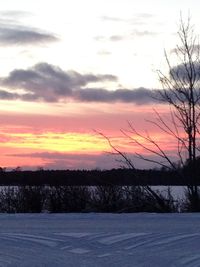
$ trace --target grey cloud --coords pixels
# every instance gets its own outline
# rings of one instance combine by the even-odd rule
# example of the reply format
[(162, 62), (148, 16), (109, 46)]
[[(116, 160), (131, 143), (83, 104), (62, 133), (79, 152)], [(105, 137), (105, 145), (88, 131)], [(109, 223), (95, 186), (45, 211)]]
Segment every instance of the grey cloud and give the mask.
[(111, 41), (115, 41), (113, 42), (117, 41), (120, 41), (126, 38), (124, 37), (126, 36), (118, 35), (113, 35), (109, 37), (110, 42)]
[(16, 26), (6, 26), (0, 25), (0, 44), (3, 45), (29, 45), (45, 43), (58, 41), (59, 40), (55, 35), (41, 31), (40, 30), (27, 27), (23, 27), (15, 25)]
[(126, 89), (119, 89), (115, 91), (114, 91), (113, 95), (115, 99), (119, 99), (124, 102), (133, 102), (133, 101), (138, 104), (143, 104), (155, 102), (155, 100), (153, 97), (156, 91), (157, 90), (150, 90), (142, 87), (140, 88), (130, 90)]
[(13, 89), (17, 88), (19, 89), (23, 89), (29, 94), (22, 95), (22, 99), (27, 100), (39, 100), (51, 102), (56, 102), (58, 97), (64, 94), (71, 95), (71, 88), (73, 84), (74, 79), (70, 79), (71, 77), (70, 75), (66, 75), (62, 70), (57, 67), (52, 66), (44, 63), (42, 63), (34, 66), (34, 67), (27, 70), (18, 69), (11, 72), (9, 76), (1, 80), (2, 86), (8, 87)]
[(19, 94), (15, 93), (8, 92), (4, 90), (0, 90), (0, 100), (14, 100), (20, 97)]
[[(131, 39), (135, 37), (142, 37), (153, 36), (151, 37), (158, 35), (158, 33), (157, 32), (153, 32), (146, 30), (143, 31), (135, 30), (129, 35), (113, 35), (109, 37), (110, 42), (111, 41), (115, 41), (113, 42), (119, 41)], [(104, 38), (105, 39), (101, 38), (103, 39), (98, 39), (101, 40), (107, 40)]]
[(110, 41), (112, 42), (121, 41), (127, 39), (131, 39), (132, 37), (131, 33), (130, 35), (119, 35), (103, 36), (95, 36), (94, 39), (95, 41), (102, 42), (106, 42)]
[(106, 16), (102, 16), (101, 19), (105, 22), (127, 23), (132, 27), (132, 25), (135, 29), (129, 34), (120, 34), (108, 36), (96, 36), (94, 40), (104, 42), (107, 41), (119, 41), (132, 39), (135, 37), (139, 37), (154, 36), (160, 34), (157, 32), (149, 31), (149, 23), (154, 21), (151, 20), (154, 18), (154, 15), (149, 13), (135, 13), (137, 14), (133, 14), (133, 16), (128, 18), (118, 17)]
[[(117, 167), (117, 164), (115, 160), (107, 154), (103, 153), (98, 155), (80, 154), (60, 153), (43, 152), (39, 153), (35, 153), (17, 154), (9, 154), (5, 156), (12, 157), (19, 157), (23, 158), (25, 157), (34, 158), (38, 158), (43, 159), (45, 163), (44, 163), (43, 167), (46, 169), (95, 169), (93, 168), (109, 169), (115, 167)], [(28, 169), (30, 168), (29, 166)]]
[[(97, 168), (102, 169), (106, 169), (119, 168), (122, 164), (115, 160), (120, 158), (114, 157), (110, 154), (104, 153), (98, 155), (82, 154), (77, 154), (50, 152), (42, 152), (40, 153), (36, 153), (14, 154), (7, 154), (6, 156), (10, 157), (33, 158), (38, 158), (44, 160), (43, 168), (48, 169), (93, 169)], [(146, 162), (144, 165), (144, 162), (136, 157), (134, 153), (129, 153), (127, 156), (134, 161), (134, 164), (140, 169), (148, 169), (156, 167), (156, 163)], [(150, 155), (149, 158), (153, 160), (157, 160), (157, 156)], [(23, 169), (33, 169), (30, 167), (26, 166), (22, 166)], [(176, 161), (176, 157), (171, 157)], [(126, 165), (123, 166), (126, 167)]]
[(125, 35), (113, 35), (106, 37), (108, 36), (96, 36), (93, 38), (97, 41), (101, 42), (105, 42), (109, 41), (114, 42), (126, 40), (130, 40), (135, 38), (136, 37), (144, 37), (151, 36), (153, 37), (159, 34), (158, 32), (154, 32), (146, 30), (141, 31), (136, 29), (129, 34)]
[[(74, 97), (75, 92), (80, 90), (90, 83), (94, 83), (106, 81), (117, 81), (117, 77), (109, 74), (103, 75), (85, 74), (81, 74), (75, 71), (70, 71), (64, 72), (61, 68), (45, 63), (40, 63), (26, 70), (20, 69), (13, 70), (8, 77), (0, 78), (0, 86), (11, 89), (13, 91), (13, 98), (29, 101), (37, 101), (56, 102), (61, 100)], [(23, 94), (17, 94), (15, 89), (24, 89), (25, 93)], [(6, 90), (2, 91), (3, 100), (6, 98)], [(7, 100), (12, 98), (11, 93), (9, 91)], [(0, 94), (1, 97), (1, 91)]]
[(3, 10), (5, 11), (0, 11), (0, 16), (6, 18), (10, 19), (13, 18), (11, 19), (15, 18), (18, 19), (24, 17), (30, 16), (33, 14), (31, 13), (26, 11), (16, 10)]
[(23, 25), (27, 25), (20, 20), (24, 18), (24, 17), (28, 17), (32, 15), (32, 14), (28, 12), (24, 12), (16, 10), (3, 10), (5, 11), (0, 11), (0, 45), (31, 45), (45, 43), (54, 42), (59, 40), (60, 39), (53, 34), (36, 28), (35, 28)]
[(136, 29), (132, 32), (132, 36), (142, 37), (147, 36), (154, 36), (160, 34), (158, 32), (154, 32), (146, 30), (142, 31), (136, 30)]
[(119, 89), (112, 91), (104, 89), (91, 89), (91, 88), (79, 90), (75, 95), (75, 98), (80, 101), (89, 102), (118, 102), (118, 101), (122, 102), (131, 103), (131, 102), (139, 105), (142, 104), (149, 104), (156, 101), (153, 97), (155, 93), (156, 95), (156, 90), (151, 90), (144, 88), (140, 87), (142, 88), (132, 89)]
[(122, 18), (116, 17), (107, 16), (103, 16), (100, 18), (104, 21), (108, 21), (119, 22), (126, 22), (127, 20)]
[(123, 22), (131, 24), (135, 24), (140, 25), (146, 24), (150, 21), (148, 20), (151, 19), (155, 16), (153, 14), (147, 13), (137, 13), (132, 16), (133, 17), (126, 18), (118, 17), (106, 16), (106, 15), (101, 17), (102, 20), (106, 22), (117, 22), (115, 23)]
[(2, 84), (7, 86), (14, 87), (20, 87), (29, 90), (35, 90), (39, 89), (40, 90), (43, 86), (47, 85), (48, 88), (56, 90), (57, 93), (63, 94), (68, 93), (73, 89), (77, 87), (84, 86), (91, 82), (96, 82), (108, 80), (112, 81), (116, 81), (117, 77), (113, 75), (108, 75), (110, 74), (103, 75), (85, 74), (83, 75), (77, 72), (72, 70), (67, 72), (56, 66), (45, 63), (38, 63), (32, 67), (27, 70), (17, 69), (11, 72), (8, 77), (2, 79)]
[(4, 27), (8, 27), (10, 24), (10, 26), (14, 26), (16, 27), (20, 25), (19, 21), (24, 18), (29, 17), (32, 15), (31, 13), (22, 11), (14, 10), (3, 10), (1, 11), (0, 12), (0, 25)]
[[(173, 76), (173, 78), (178, 80), (184, 83), (187, 82), (189, 82), (189, 79), (188, 70), (190, 70), (190, 67), (188, 62), (188, 66), (187, 66), (183, 64), (181, 64), (172, 68), (170, 71), (170, 76)], [(194, 69), (196, 73), (195, 72), (196, 78), (196, 79), (200, 79), (200, 63), (196, 63), (198, 62), (194, 63)]]
[(100, 50), (100, 52), (99, 50), (97, 54), (101, 56), (107, 56), (113, 54), (109, 51), (105, 50)]
[[(198, 55), (200, 51), (200, 45), (192, 45), (194, 46), (189, 46), (189, 48), (192, 53), (196, 53)], [(179, 53), (181, 49), (184, 49), (184, 47), (180, 46), (181, 47), (178, 47), (171, 49), (170, 53), (171, 52), (172, 53), (179, 54)], [(175, 33), (176, 35), (178, 34), (176, 33)]]
[[(75, 71), (64, 71), (60, 68), (46, 63), (40, 63), (26, 70), (20, 69), (13, 70), (8, 77), (0, 78), (0, 85), (5, 88), (9, 89), (9, 91), (4, 90), (0, 90), (0, 98), (9, 100), (18, 99), (25, 101), (35, 101), (54, 102), (65, 101), (69, 99), (73, 99), (80, 102), (122, 102), (140, 104), (149, 104), (156, 101), (153, 97), (159, 90), (150, 90), (145, 88), (129, 89), (122, 89), (110, 90), (103, 88), (93, 88), (89, 87), (90, 83), (96, 83), (108, 81), (111, 82), (117, 82), (117, 77), (110, 74), (101, 75), (87, 74), (81, 74)], [(24, 93), (18, 93), (17, 89), (23, 89)]]
[(109, 91), (105, 89), (91, 88), (86, 89), (78, 90), (79, 91), (75, 92), (74, 96), (78, 101), (89, 102), (108, 102), (112, 101), (112, 93)]

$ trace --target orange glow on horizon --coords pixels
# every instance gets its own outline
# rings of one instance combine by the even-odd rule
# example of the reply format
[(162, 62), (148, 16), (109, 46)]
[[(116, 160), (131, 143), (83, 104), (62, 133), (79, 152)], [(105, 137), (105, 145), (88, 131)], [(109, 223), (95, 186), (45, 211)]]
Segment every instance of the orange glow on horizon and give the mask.
[[(112, 148), (108, 144), (107, 140), (100, 135), (91, 133), (57, 133), (53, 132), (41, 133), (15, 133), (5, 133), (0, 135), (1, 143), (0, 151), (1, 155), (0, 166), (5, 167), (28, 166), (33, 168), (37, 168), (37, 166), (50, 166), (56, 162), (61, 162), (63, 166), (69, 167), (73, 169), (77, 167), (79, 163), (86, 168), (98, 166), (98, 163), (95, 163), (98, 157), (106, 157), (106, 152), (111, 152)], [(130, 154), (138, 153), (143, 155), (150, 156), (153, 154), (122, 135), (118, 136), (110, 137), (111, 144), (122, 152)], [(158, 133), (154, 135), (155, 141), (159, 143), (164, 151), (173, 154), (177, 145), (164, 135)], [(134, 138), (149, 148), (156, 149), (151, 145), (150, 145), (141, 138), (134, 136)], [(109, 165), (112, 161), (114, 157), (112, 156), (105, 161)]]
[(58, 133), (48, 132), (43, 134), (21, 133), (10, 133), (4, 136), (5, 141), (0, 145), (3, 146), (15, 148), (27, 148), (31, 149), (44, 150), (58, 152), (77, 152), (82, 153), (101, 152), (108, 149), (108, 143), (99, 136), (94, 134), (82, 133)]
[[(27, 149), (43, 150), (48, 151), (70, 153), (101, 153), (112, 149), (106, 139), (99, 134), (73, 132), (63, 133), (50, 132), (42, 133), (18, 133), (20, 132), (15, 133), (11, 132), (12, 133), (4, 133), (0, 135), (1, 143), (1, 147), (5, 147)], [(153, 144), (150, 144), (145, 138), (135, 135), (130, 135), (130, 138), (122, 135), (116, 136), (108, 137), (112, 145), (121, 149), (127, 152), (136, 152), (141, 151), (141, 149), (134, 140), (135, 140), (145, 146), (150, 146), (148, 147), (153, 148)], [(173, 139), (168, 136), (166, 140), (166, 134), (161, 133), (157, 133), (152, 135), (152, 140), (155, 140), (155, 142), (165, 147), (167, 150), (174, 147)]]
[[(16, 113), (5, 114), (5, 116), (1, 116), (0, 121), (1, 125), (0, 130), (0, 140), (1, 144), (0, 149), (1, 156), (0, 161), (0, 166), (48, 166), (49, 163), (60, 162), (66, 167), (64, 158), (67, 158), (68, 164), (70, 163), (72, 167), (76, 168), (77, 162), (81, 162), (82, 166), (95, 166), (94, 161), (99, 157), (100, 159), (105, 152), (111, 152), (112, 149), (106, 139), (99, 134), (95, 133), (92, 129), (98, 130), (110, 138), (111, 144), (122, 152), (130, 154), (138, 153), (148, 156), (153, 154), (139, 146), (132, 140), (123, 135), (120, 131), (121, 127), (129, 132), (130, 129), (126, 119), (128, 117), (128, 121), (132, 122), (135, 129), (144, 136), (148, 134), (160, 145), (163, 150), (174, 154), (177, 147), (174, 139), (157, 129), (153, 124), (145, 122), (144, 118), (148, 118), (152, 122), (155, 114), (151, 107), (128, 105), (123, 104), (114, 106), (108, 110), (108, 105), (103, 105), (99, 104), (93, 109), (94, 113), (86, 109), (88, 113), (84, 112), (80, 117), (79, 115), (72, 117), (70, 113), (66, 117), (62, 114), (54, 116)], [(144, 139), (132, 133), (131, 137), (141, 143), (145, 146), (154, 149), (156, 148)], [(161, 111), (162, 115), (167, 115), (167, 110), (162, 106)], [(107, 165), (113, 159), (109, 159), (106, 162)], [(52, 153), (51, 157), (46, 153)], [(120, 112), (125, 109), (125, 113)], [(120, 110), (118, 115), (118, 107)], [(148, 130), (146, 134), (145, 129)], [(56, 153), (61, 154), (57, 156)], [(94, 154), (94, 160), (92, 157)], [(129, 118), (133, 119), (132, 121)]]

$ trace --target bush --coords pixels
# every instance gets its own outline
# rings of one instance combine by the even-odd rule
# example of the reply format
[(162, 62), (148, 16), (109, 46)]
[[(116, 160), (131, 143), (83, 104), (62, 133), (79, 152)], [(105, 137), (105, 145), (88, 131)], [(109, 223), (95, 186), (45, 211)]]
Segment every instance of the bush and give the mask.
[[(16, 186), (2, 187), (0, 195), (0, 212), (6, 212), (10, 213), (21, 212), (25, 213), (30, 212), (37, 212), (38, 213), (44, 211), (60, 213), (63, 212), (163, 212), (163, 211), (158, 204), (158, 201), (141, 186), (113, 186), (97, 186), (93, 187), (83, 186)], [(165, 212), (173, 212), (178, 210), (174, 200), (171, 194), (170, 190), (168, 190), (168, 194), (164, 197), (161, 193), (157, 192), (156, 193), (165, 204), (166, 209)], [(189, 209), (188, 202), (184, 202), (184, 210)]]
[(53, 187), (49, 187), (47, 195), (47, 207), (45, 208), (51, 212), (82, 212), (86, 210), (90, 201), (91, 196), (90, 192), (86, 186), (51, 186)]
[(13, 213), (20, 212), (25, 213), (29, 212), (34, 213), (32, 212), (38, 213), (42, 211), (45, 198), (45, 192), (44, 187), (30, 186), (8, 186), (10, 187), (6, 187), (2, 188), (0, 195), (0, 211), (3, 212)]

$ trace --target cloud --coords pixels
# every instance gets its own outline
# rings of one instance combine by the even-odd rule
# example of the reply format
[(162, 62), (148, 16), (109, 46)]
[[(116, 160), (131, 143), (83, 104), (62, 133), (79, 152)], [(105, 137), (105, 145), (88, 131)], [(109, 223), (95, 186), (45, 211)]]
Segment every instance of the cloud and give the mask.
[(28, 17), (32, 15), (32, 13), (26, 11), (16, 10), (2, 10), (4, 11), (0, 11), (0, 16), (6, 19), (19, 19), (24, 17)]
[(27, 12), (17, 11), (16, 10), (10, 11), (6, 10), (0, 12), (0, 45), (32, 45), (52, 42), (56, 42), (60, 39), (53, 34), (36, 28), (25, 26), (24, 27), (24, 23), (20, 21), (22, 18), (31, 16), (32, 14)]
[(134, 29), (131, 35), (134, 36), (140, 37), (151, 36), (155, 36), (159, 34), (160, 33), (146, 30), (140, 31), (135, 29), (135, 31)]
[(137, 25), (141, 25), (148, 24), (150, 19), (154, 18), (154, 15), (150, 13), (136, 13), (131, 17), (127, 18), (108, 16), (106, 15), (101, 17), (101, 21), (102, 20), (106, 22), (111, 22), (122, 23), (120, 22), (131, 24)]
[(104, 36), (102, 36), (98, 35), (100, 36), (95, 36), (94, 39), (96, 41), (101, 41), (99, 42), (109, 40)]
[[(1, 86), (11, 89), (12, 93), (5, 90), (0, 90), (0, 95), (3, 99), (7, 99), (18, 98), (22, 100), (29, 101), (37, 101), (54, 102), (71, 97), (73, 98), (73, 94), (90, 83), (95, 83), (105, 81), (116, 81), (117, 77), (113, 75), (105, 74), (107, 75), (81, 74), (75, 71), (70, 71), (64, 72), (61, 68), (45, 63), (40, 63), (26, 70), (20, 69), (13, 70), (8, 77), (2, 78), (0, 81)], [(24, 89), (24, 94), (18, 94), (15, 89)]]
[(133, 17), (125, 18), (121, 17), (103, 16), (100, 18), (106, 23), (110, 23), (108, 22), (115, 23), (123, 23), (130, 24), (127, 26), (131, 29), (132, 28), (134, 29), (130, 31), (130, 34), (126, 34), (122, 33), (117, 34), (108, 36), (103, 36), (101, 35), (93, 37), (96, 41), (103, 42), (111, 41), (112, 42), (135, 39), (133, 38), (138, 37), (152, 37), (159, 34), (159, 32), (150, 31), (149, 28), (150, 21), (152, 24), (152, 20), (154, 17), (154, 15), (149, 13), (137, 13), (132, 16)]
[(76, 99), (81, 101), (88, 102), (117, 102), (134, 103), (139, 105), (142, 104), (149, 104), (155, 102), (155, 100), (152, 96), (154, 95), (155, 91), (144, 88), (140, 87), (142, 88), (132, 89), (119, 89), (112, 91), (104, 89), (91, 89), (93, 88), (83, 89), (78, 91), (75, 96)]
[[(176, 66), (171, 68), (170, 72), (170, 76), (174, 79), (178, 81), (183, 83), (184, 84), (188, 83), (190, 79), (190, 75), (191, 67), (188, 62), (188, 64), (180, 64)], [(194, 62), (192, 69), (193, 73), (195, 72), (196, 80), (199, 80), (200, 78), (200, 63)]]
[(0, 90), (0, 99), (3, 100), (14, 100), (20, 97), (19, 96), (17, 93), (12, 93), (4, 90)]
[[(110, 154), (105, 153), (95, 154), (80, 154), (49, 152), (39, 152), (41, 153), (8, 154), (5, 156), (12, 157), (38, 159), (42, 159), (43, 163), (42, 162), (40, 166), (44, 167), (44, 169), (89, 169), (109, 169), (123, 167), (127, 167), (125, 163), (118, 163), (120, 162), (115, 160), (118, 159), (119, 161), (119, 156), (114, 156)], [(128, 153), (128, 157), (132, 160), (135, 166), (140, 169), (148, 169), (158, 167), (155, 163), (147, 162), (144, 163), (144, 161), (137, 158), (134, 153)], [(148, 158), (159, 162), (159, 160), (156, 156), (152, 155), (148, 155)], [(21, 165), (22, 169), (33, 169), (33, 167)], [(173, 154), (172, 150), (172, 157), (176, 162), (177, 158)]]
[[(198, 55), (200, 51), (200, 45), (193, 45), (188, 47), (190, 51), (198, 56)], [(179, 54), (182, 53), (181, 51), (186, 49), (182, 46), (178, 46), (178, 47), (171, 49), (170, 52), (171, 53)], [(177, 33), (176, 34), (177, 36)]]
[(149, 25), (150, 22), (154, 19), (155, 15), (151, 13), (136, 13), (135, 15), (134, 13), (134, 17), (133, 15), (131, 19), (130, 17), (130, 23), (134, 25)]
[(0, 44), (3, 45), (31, 45), (45, 43), (54, 42), (59, 40), (55, 35), (48, 33), (42, 31), (37, 29), (27, 27), (17, 26), (18, 25), (10, 26), (6, 26), (0, 25)]
[(41, 152), (41, 153), (9, 154), (5, 155), (9, 157), (13, 157), (32, 158), (41, 159), (43, 160), (43, 164), (42, 164), (45, 169), (93, 169), (97, 168), (104, 169), (110, 169), (114, 167), (117, 167), (118, 164), (116, 162), (114, 158), (113, 158), (109, 155), (105, 153), (99, 154), (98, 155), (92, 154), (78, 154), (50, 152)]
[(108, 56), (112, 54), (110, 51), (106, 50), (101, 50), (97, 52), (98, 55), (103, 56)]
[(109, 40), (112, 41), (117, 42), (115, 41), (120, 41), (126, 39), (126, 36), (118, 35), (113, 35), (109, 37)]
[[(56, 66), (45, 63), (39, 63), (26, 70), (22, 69), (13, 70), (8, 76), (0, 79), (0, 85), (6, 89), (0, 90), (0, 98), (4, 100), (12, 100), (17, 99), (25, 101), (34, 101), (53, 102), (66, 101), (70, 99), (81, 102), (102, 102), (106, 103), (111, 102), (124, 102), (128, 103), (132, 102), (136, 104), (145, 104), (155, 102), (155, 100), (151, 96), (155, 94), (157, 90), (150, 90), (145, 88), (129, 89), (123, 89), (109, 90), (104, 88), (90, 87), (90, 84), (107, 82), (117, 82), (117, 77), (110, 74), (101, 75), (103, 74), (81, 74), (75, 71), (65, 71)], [(23, 93), (19, 93), (18, 89), (23, 90)]]
[(135, 29), (129, 34), (124, 35), (120, 35), (102, 36), (95, 36), (94, 39), (95, 40), (99, 42), (109, 42), (107, 41), (116, 42), (121, 41), (134, 39), (136, 37), (153, 37), (159, 34), (160, 33), (146, 30), (139, 30)]
[[(157, 32), (147, 31), (149, 30), (140, 31), (135, 29), (130, 35), (113, 35), (109, 37), (109, 40), (112, 41), (116, 42), (117, 41), (121, 41), (131, 39), (135, 37), (142, 37), (153, 36), (151, 37), (158, 35), (158, 33)], [(103, 41), (103, 38), (102, 39)]]
[(107, 16), (103, 16), (102, 15), (101, 20), (105, 21), (120, 22), (126, 22), (127, 20), (127, 19), (116, 17)]

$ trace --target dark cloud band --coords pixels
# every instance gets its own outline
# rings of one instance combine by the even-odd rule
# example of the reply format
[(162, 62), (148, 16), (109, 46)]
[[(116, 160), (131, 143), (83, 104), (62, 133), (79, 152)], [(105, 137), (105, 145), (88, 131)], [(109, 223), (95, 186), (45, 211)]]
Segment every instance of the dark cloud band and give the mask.
[(58, 38), (52, 34), (43, 32), (42, 31), (26, 27), (12, 26), (13, 27), (0, 26), (0, 44), (3, 45), (32, 45), (36, 44), (53, 42), (58, 41)]
[[(60, 68), (46, 63), (40, 63), (26, 70), (20, 69), (13, 70), (8, 76), (1, 79), (0, 84), (4, 89), (0, 90), (0, 99), (8, 100), (19, 99), (23, 101), (35, 101), (54, 102), (65, 101), (68, 99), (72, 99), (81, 102), (102, 102), (106, 103), (111, 102), (124, 102), (128, 103), (132, 102), (136, 104), (149, 104), (156, 101), (152, 96), (156, 94), (156, 90), (150, 90), (145, 88), (129, 89), (122, 89), (110, 90), (103, 88), (95, 87), (91, 88), (90, 84), (109, 82), (117, 82), (117, 77), (110, 74), (100, 75), (90, 74), (81, 74), (75, 71), (64, 71)], [(23, 90), (23, 93), (18, 93), (18, 89)]]

